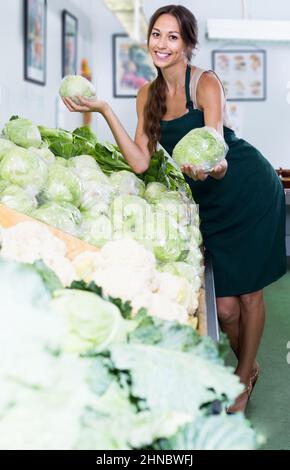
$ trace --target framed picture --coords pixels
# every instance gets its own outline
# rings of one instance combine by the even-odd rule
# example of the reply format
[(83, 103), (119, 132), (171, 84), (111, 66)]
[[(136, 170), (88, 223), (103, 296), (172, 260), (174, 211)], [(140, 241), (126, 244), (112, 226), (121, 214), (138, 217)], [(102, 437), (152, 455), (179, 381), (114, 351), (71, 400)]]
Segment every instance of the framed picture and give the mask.
[(62, 15), (62, 76), (71, 75), (77, 74), (77, 52), (78, 30), (78, 19), (66, 10), (63, 10)]
[(221, 80), (225, 89), (228, 101), (261, 101), (266, 99), (266, 51), (261, 49), (237, 50), (226, 50), (214, 50), (212, 53), (212, 67)]
[(42, 85), (45, 85), (46, 81), (46, 8), (47, 10), (46, 0), (24, 0), (24, 79), (31, 82)]
[(152, 80), (156, 77), (156, 71), (151, 59), (150, 54), (148, 53), (146, 44), (140, 44), (136, 43), (125, 34), (115, 34), (113, 37), (113, 97), (126, 98), (136, 97), (139, 88), (145, 83)]

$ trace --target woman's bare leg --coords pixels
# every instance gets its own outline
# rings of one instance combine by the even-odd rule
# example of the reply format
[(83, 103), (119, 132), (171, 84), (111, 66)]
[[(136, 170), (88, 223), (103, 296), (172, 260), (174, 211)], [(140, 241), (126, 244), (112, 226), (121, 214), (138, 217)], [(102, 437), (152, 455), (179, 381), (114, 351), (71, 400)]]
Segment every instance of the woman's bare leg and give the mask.
[(239, 358), (239, 346), (240, 324), (240, 318), (241, 314), (239, 297), (219, 297), (216, 299), (217, 303), (217, 309), (220, 326), (222, 331), (227, 334), (230, 342), (231, 347), (237, 358)]
[(248, 384), (250, 379), (257, 352), (263, 331), (265, 319), (265, 311), (263, 299), (263, 290), (252, 293), (239, 296), (240, 304), (240, 316), (239, 339), (239, 353), (238, 366), (236, 372), (239, 376), (242, 383)]

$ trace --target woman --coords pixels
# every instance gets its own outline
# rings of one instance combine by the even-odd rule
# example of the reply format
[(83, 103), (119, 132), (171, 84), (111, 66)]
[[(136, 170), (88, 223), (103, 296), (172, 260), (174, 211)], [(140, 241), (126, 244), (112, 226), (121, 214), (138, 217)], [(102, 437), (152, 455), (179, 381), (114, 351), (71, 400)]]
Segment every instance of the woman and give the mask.
[(81, 105), (76, 105), (69, 99), (63, 100), (70, 111), (98, 111), (104, 116), (125, 158), (136, 173), (142, 173), (148, 168), (151, 155), (159, 142), (171, 155), (175, 145), (190, 130), (204, 125), (213, 127), (222, 134), (229, 147), (227, 157), (208, 175), (201, 171), (195, 171), (193, 166), (185, 165), (182, 169), (190, 186), (195, 201), (199, 204), (202, 232), (206, 248), (211, 254), (215, 279), (218, 315), (222, 330), (227, 333), (238, 360), (236, 372), (246, 388), (229, 411), (234, 412), (244, 410), (259, 372), (256, 356), (264, 325), (263, 288), (283, 275), (286, 271), (285, 236), (285, 201), (283, 189), (277, 176), (271, 165), (255, 148), (245, 141), (236, 137), (233, 131), (226, 125), (224, 92), (220, 81), (214, 73), (189, 65), (197, 42), (197, 23), (192, 13), (183, 6), (170, 5), (158, 9), (151, 18), (148, 34), (148, 47), (159, 76), (152, 82), (144, 85), (140, 90), (137, 97), (138, 124), (134, 141), (129, 136), (108, 104), (102, 101), (91, 102), (80, 97)]

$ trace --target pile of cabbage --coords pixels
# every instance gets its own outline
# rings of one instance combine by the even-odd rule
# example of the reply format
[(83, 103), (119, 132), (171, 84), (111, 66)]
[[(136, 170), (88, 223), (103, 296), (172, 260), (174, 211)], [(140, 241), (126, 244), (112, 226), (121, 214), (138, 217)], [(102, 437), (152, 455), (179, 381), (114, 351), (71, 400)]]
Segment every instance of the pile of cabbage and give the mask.
[[(0, 139), (0, 203), (62, 230), (100, 248), (109, 242), (125, 239), (133, 240), (142, 245), (153, 254), (157, 262), (162, 285), (171, 284), (169, 276), (179, 277), (193, 286), (193, 293), (197, 297), (201, 284), (200, 278), (202, 273), (200, 245), (202, 241), (199, 229), (199, 219), (196, 205), (185, 191), (177, 191), (158, 181), (146, 181), (125, 168), (117, 171), (104, 172), (97, 162), (97, 152), (96, 138), (89, 129), (80, 129), (71, 134), (65, 131), (51, 130), (36, 126), (28, 120), (16, 118), (6, 124), (3, 135)], [(70, 156), (84, 148), (92, 153)], [(58, 151), (67, 157), (55, 155)], [(118, 156), (118, 167), (122, 162)], [(112, 156), (116, 150), (113, 145)], [(193, 312), (197, 307), (189, 309)]]
[(253, 450), (259, 445), (256, 434), (242, 414), (228, 416), (225, 409), (241, 391), (242, 387), (232, 369), (225, 367), (223, 358), (216, 344), (208, 338), (202, 338), (190, 327), (148, 316), (143, 308), (134, 317), (127, 303), (103, 295), (94, 284), (75, 283), (71, 289), (61, 289), (45, 264), (26, 264), (0, 259), (0, 293), (1, 299), (0, 322), (0, 450), (124, 450), (149, 448), (155, 450)]

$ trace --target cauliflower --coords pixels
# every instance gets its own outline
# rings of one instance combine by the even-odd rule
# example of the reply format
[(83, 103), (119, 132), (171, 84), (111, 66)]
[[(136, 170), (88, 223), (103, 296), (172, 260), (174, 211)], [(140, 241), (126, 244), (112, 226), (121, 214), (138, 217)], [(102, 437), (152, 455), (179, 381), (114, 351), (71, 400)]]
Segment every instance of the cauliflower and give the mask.
[(169, 299), (165, 296), (161, 295), (158, 293), (149, 293), (148, 291), (137, 297), (135, 297), (132, 302), (133, 309), (135, 313), (142, 307), (147, 308), (149, 315), (158, 317), (164, 320), (171, 321), (177, 321), (184, 324), (188, 323), (189, 318), (187, 313), (186, 308)]
[(145, 291), (150, 289), (150, 281), (151, 279), (146, 270), (140, 271), (129, 269), (131, 268), (120, 266), (113, 266), (98, 270), (93, 274), (92, 280), (99, 286), (102, 287), (105, 294), (114, 297), (120, 298), (124, 301), (130, 301), (134, 298), (140, 296)]
[(195, 292), (190, 284), (185, 278), (173, 275), (167, 272), (157, 272), (155, 277), (155, 281), (157, 289), (157, 293), (177, 303), (186, 308), (189, 313), (194, 313), (198, 307), (198, 293)]
[(66, 246), (64, 242), (52, 234), (49, 229), (44, 226), (34, 222), (22, 222), (10, 228), (2, 230), (2, 238), (1, 257), (20, 262), (29, 263), (33, 263), (38, 260), (43, 260), (46, 265), (55, 272), (64, 286), (69, 286), (76, 276), (75, 270), (71, 262), (66, 257)]

